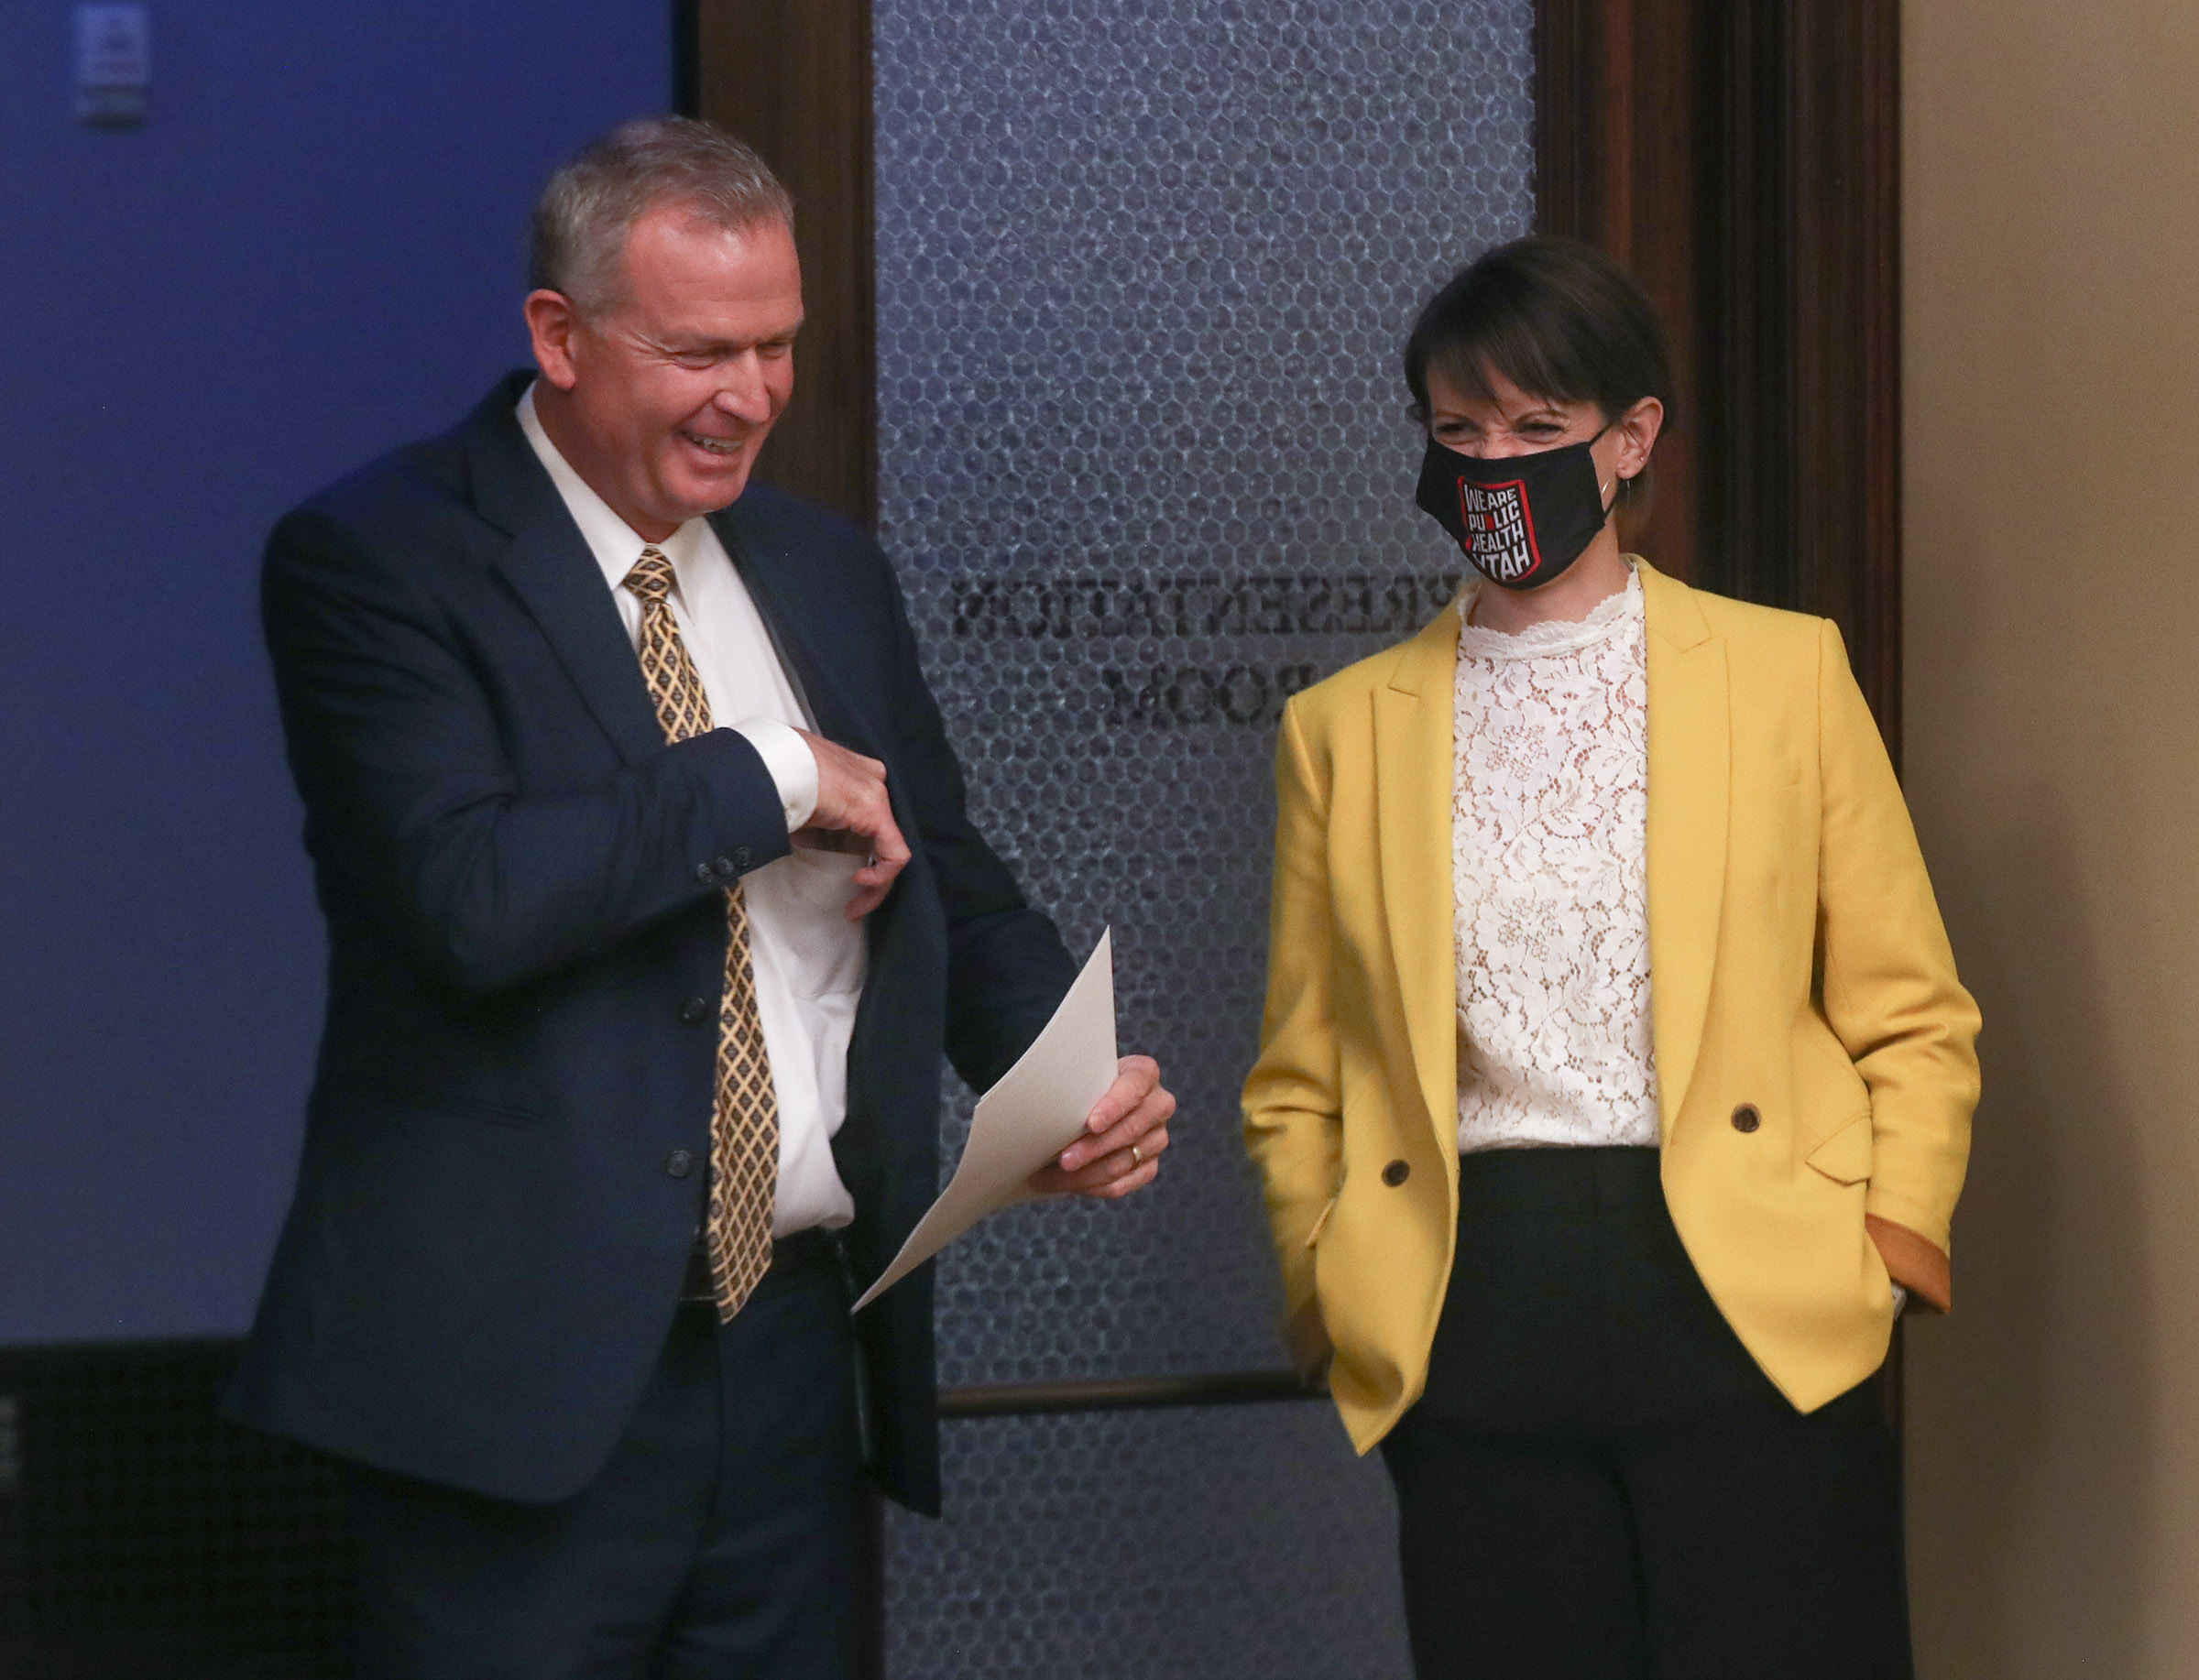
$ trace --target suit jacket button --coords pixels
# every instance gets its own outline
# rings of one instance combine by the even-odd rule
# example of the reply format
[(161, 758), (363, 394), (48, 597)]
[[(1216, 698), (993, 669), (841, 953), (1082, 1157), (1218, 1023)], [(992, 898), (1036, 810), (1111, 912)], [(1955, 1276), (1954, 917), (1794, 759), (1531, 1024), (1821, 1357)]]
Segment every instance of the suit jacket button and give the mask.
[(710, 867), (715, 876), (722, 879), (730, 878), (738, 874), (739, 870), (734, 860), (727, 856), (721, 856), (712, 860)]
[(1401, 1159), (1392, 1161), (1383, 1169), (1382, 1177), (1384, 1184), (1392, 1187), (1402, 1185), (1409, 1178), (1410, 1167), (1406, 1162)]
[(693, 1157), (690, 1151), (684, 1149), (674, 1149), (666, 1156), (665, 1170), (669, 1176), (677, 1179), (687, 1177), (693, 1163)]
[(1732, 1124), (1736, 1130), (1745, 1134), (1753, 1133), (1758, 1129), (1761, 1123), (1761, 1114), (1755, 1105), (1744, 1103), (1734, 1109), (1732, 1116)]
[(718, 877), (711, 863), (704, 862), (696, 866), (695, 875), (698, 883), (705, 886), (715, 886), (717, 882)]
[(750, 867), (753, 856), (751, 849), (744, 845), (735, 847), (733, 855), (734, 863), (739, 870), (744, 870)]
[(692, 1026), (701, 1025), (711, 1015), (711, 1006), (708, 999), (700, 996), (694, 996), (684, 1000), (679, 1008), (679, 1018), (683, 1023)]

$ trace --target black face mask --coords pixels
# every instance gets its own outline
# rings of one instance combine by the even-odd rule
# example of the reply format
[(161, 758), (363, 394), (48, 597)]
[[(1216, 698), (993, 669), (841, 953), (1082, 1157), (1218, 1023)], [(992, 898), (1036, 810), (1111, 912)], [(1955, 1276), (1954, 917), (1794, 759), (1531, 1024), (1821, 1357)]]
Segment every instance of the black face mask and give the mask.
[(1429, 439), (1415, 500), (1457, 540), (1468, 559), (1487, 579), (1509, 590), (1529, 590), (1551, 582), (1575, 562), (1603, 528), (1617, 501), (1604, 505), (1590, 448), (1594, 440), (1525, 454), (1486, 460), (1459, 453)]

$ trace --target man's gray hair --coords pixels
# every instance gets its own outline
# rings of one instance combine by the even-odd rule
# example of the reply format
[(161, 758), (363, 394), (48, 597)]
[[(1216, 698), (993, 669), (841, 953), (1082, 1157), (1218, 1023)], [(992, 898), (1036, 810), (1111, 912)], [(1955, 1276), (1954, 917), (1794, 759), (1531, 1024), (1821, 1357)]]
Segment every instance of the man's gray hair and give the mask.
[(701, 122), (681, 117), (651, 117), (629, 121), (588, 145), (553, 174), (535, 206), (531, 236), (530, 286), (562, 292), (585, 315), (616, 306), (622, 289), (621, 260), (629, 233), (640, 217), (662, 205), (677, 204), (707, 224), (736, 233), (772, 220), (792, 227), (792, 199), (761, 158), (749, 146)]

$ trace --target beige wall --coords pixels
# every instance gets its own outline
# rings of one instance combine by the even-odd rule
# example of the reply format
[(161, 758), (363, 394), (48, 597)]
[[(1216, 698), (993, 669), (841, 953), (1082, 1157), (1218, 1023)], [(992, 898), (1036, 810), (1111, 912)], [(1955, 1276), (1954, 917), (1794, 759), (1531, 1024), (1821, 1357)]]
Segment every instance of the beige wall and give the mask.
[(1986, 1011), (1986, 1086), (1971, 1184), (1956, 1227), (1956, 1316), (1911, 1328), (1910, 1503), (1920, 1665), (1924, 1680), (2199, 1677), (2199, 561), (2191, 529), (2199, 482), (2199, 3), (2167, 0), (1908, 0), (1906, 22), (1907, 756), (1910, 795), (1964, 968)]

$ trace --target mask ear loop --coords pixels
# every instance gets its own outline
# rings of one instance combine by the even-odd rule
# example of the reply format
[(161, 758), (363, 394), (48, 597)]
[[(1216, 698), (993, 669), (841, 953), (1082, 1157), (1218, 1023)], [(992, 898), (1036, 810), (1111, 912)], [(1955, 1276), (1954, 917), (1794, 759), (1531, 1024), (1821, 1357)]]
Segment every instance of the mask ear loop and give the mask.
[[(1602, 514), (1599, 529), (1608, 524), (1623, 499), (1630, 493), (1631, 481), (1614, 472), (1615, 490), (1607, 504), (1604, 500), (1605, 487), (1599, 480), (1599, 499)], [(1587, 442), (1591, 447), (1620, 422), (1614, 417)]]

